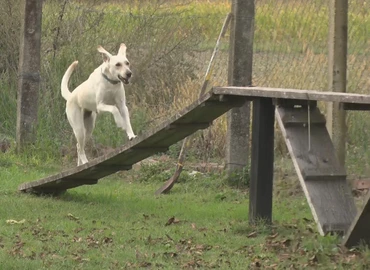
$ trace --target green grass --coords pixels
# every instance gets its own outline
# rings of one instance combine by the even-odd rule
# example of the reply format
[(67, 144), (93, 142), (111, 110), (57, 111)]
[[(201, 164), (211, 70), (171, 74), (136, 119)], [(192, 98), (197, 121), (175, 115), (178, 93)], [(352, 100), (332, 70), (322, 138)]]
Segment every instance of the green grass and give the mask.
[[(102, 180), (96, 186), (85, 186), (71, 190), (59, 197), (38, 197), (26, 194), (21, 194), (16, 191), (18, 185), (23, 182), (33, 180), (49, 174), (57, 169), (48, 165), (42, 166), (36, 162), (31, 166), (11, 155), (2, 155), (0, 175), (1, 182), (0, 199), (0, 260), (4, 269), (125, 269), (150, 267), (156, 269), (189, 269), (193, 268), (248, 269), (259, 266), (263, 269), (285, 269), (290, 267), (316, 269), (360, 269), (370, 258), (370, 252), (366, 249), (347, 251), (339, 247), (340, 240), (335, 236), (319, 236), (305, 200), (301, 192), (292, 193), (288, 198), (286, 191), (286, 184), (276, 186), (277, 192), (274, 200), (273, 219), (273, 226), (266, 226), (263, 222), (253, 226), (248, 224), (248, 191), (234, 189), (224, 184), (222, 175), (214, 174), (198, 176), (194, 179), (185, 172), (179, 182), (168, 195), (156, 197), (153, 193), (163, 182), (161, 177), (151, 179), (153, 172), (163, 176), (164, 171), (172, 166), (168, 163), (160, 163), (141, 170), (117, 174)], [(22, 223), (16, 224), (9, 223), (10, 219)]]

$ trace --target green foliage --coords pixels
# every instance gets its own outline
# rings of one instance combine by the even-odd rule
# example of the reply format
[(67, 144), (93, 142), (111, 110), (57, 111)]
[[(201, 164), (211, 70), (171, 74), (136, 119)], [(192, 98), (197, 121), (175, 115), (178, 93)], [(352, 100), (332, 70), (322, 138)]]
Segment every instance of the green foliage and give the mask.
[[(46, 1), (43, 6), (42, 45), (42, 80), (40, 95), (37, 134), (37, 142), (31, 150), (40, 155), (54, 156), (57, 160), (61, 158), (62, 146), (75, 148), (75, 143), (65, 113), (65, 103), (60, 94), (60, 81), (67, 67), (75, 60), (79, 60), (79, 66), (71, 78), (70, 90), (85, 80), (101, 61), (101, 57), (96, 50), (97, 45), (102, 45), (112, 53), (116, 53), (119, 44), (124, 41), (128, 47), (128, 55), (133, 65), (134, 79), (126, 89), (134, 129), (137, 134), (148, 127), (147, 123), (153, 118), (156, 108), (166, 111), (172, 103), (174, 94), (163, 89), (175, 89), (188, 78), (198, 79), (200, 65), (194, 65), (194, 58), (201, 59), (194, 52), (213, 43), (217, 35), (218, 27), (226, 13), (223, 4), (212, 9), (206, 8), (206, 4), (176, 5), (174, 9), (170, 9), (164, 4), (159, 2), (143, 5), (138, 2), (133, 5), (124, 6), (113, 3), (98, 4), (87, 1)], [(0, 9), (3, 35), (10, 38), (0, 40), (0, 47), (3, 51), (2, 56), (10, 58), (0, 62), (6, 64), (0, 66), (0, 85), (2, 89), (0, 103), (6, 111), (0, 114), (0, 132), (15, 137), (16, 105), (16, 87), (19, 45), (19, 30), (20, 12), (13, 10), (13, 6), (5, 0), (2, 0)], [(116, 147), (125, 142), (125, 135), (115, 127), (111, 115), (99, 117), (94, 134), (95, 141), (108, 147)], [(15, 28), (8, 26), (15, 24)]]
[(245, 187), (249, 187), (250, 181), (250, 173), (249, 166), (246, 167), (245, 167), (240, 171), (235, 171), (231, 173), (227, 176), (225, 176), (227, 180), (228, 183), (232, 186), (241, 188)]

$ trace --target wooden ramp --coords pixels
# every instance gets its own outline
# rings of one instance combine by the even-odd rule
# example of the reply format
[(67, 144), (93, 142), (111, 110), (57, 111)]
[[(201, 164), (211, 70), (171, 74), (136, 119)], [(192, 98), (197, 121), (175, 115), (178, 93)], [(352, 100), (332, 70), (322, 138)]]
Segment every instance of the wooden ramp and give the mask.
[(132, 165), (154, 154), (167, 151), (170, 146), (198, 130), (206, 128), (212, 123), (212, 121), (234, 107), (240, 106), (245, 102), (245, 98), (225, 95), (219, 95), (209, 92), (194, 103), (165, 122), (153, 130), (141, 135), (125, 145), (101, 157), (95, 159), (83, 165), (62, 172), (40, 180), (21, 184), (18, 189), (23, 192), (28, 192), (38, 194), (50, 194), (55, 195), (63, 192), (68, 189), (84, 185), (90, 185), (95, 184), (102, 178), (118, 171), (131, 169)]

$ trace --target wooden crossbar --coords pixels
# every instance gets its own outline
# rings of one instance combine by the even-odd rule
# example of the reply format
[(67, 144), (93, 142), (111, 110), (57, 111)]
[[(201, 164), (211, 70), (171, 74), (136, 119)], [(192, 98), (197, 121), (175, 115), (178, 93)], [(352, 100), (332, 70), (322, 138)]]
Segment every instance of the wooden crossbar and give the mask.
[(251, 101), (252, 100), (263, 97), (275, 99), (283, 99), (315, 101), (337, 102), (341, 105), (343, 109), (350, 110), (370, 110), (370, 95), (355, 94), (351, 93), (329, 92), (324, 92), (312, 90), (289, 89), (281, 88), (255, 87), (239, 87), (229, 86), (227, 87), (213, 87), (213, 94), (222, 94), (242, 96), (248, 97)]

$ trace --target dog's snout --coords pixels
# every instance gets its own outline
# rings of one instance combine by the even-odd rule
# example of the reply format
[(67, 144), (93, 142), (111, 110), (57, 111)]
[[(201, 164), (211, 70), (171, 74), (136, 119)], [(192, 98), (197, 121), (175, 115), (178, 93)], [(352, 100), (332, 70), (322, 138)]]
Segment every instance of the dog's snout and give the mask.
[(132, 76), (132, 72), (131, 71), (127, 71), (126, 74), (127, 78), (130, 78)]

